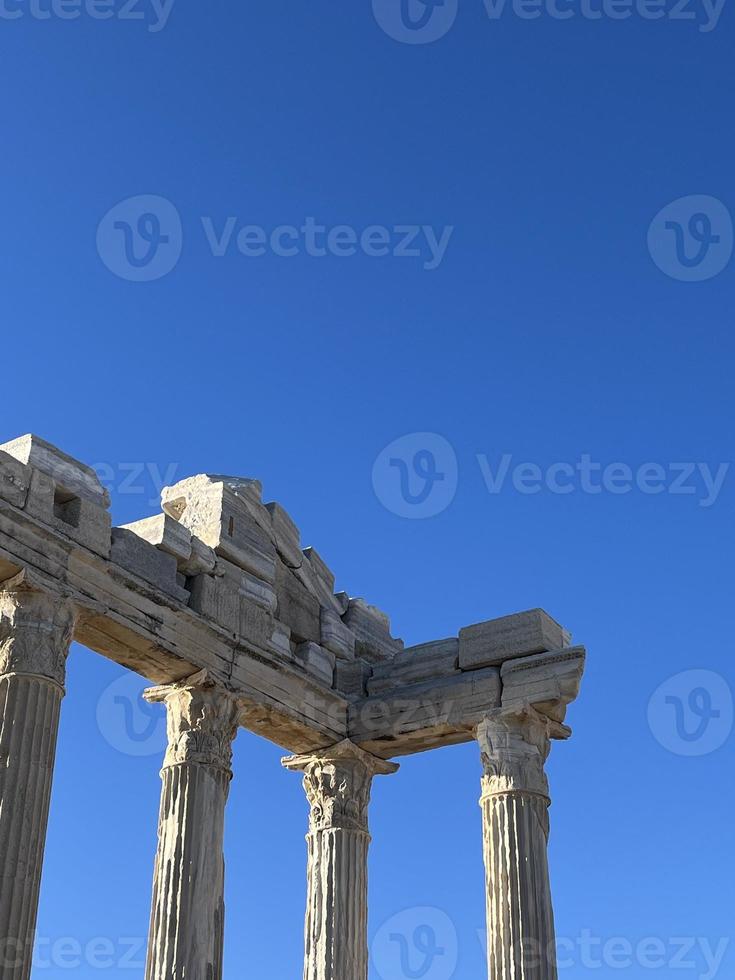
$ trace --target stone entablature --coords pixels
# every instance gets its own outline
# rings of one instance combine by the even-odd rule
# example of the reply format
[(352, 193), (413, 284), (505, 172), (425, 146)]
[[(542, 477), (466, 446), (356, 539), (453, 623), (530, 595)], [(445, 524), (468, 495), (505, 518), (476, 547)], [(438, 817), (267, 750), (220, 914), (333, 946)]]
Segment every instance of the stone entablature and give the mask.
[[(279, 503), (264, 504), (258, 480), (200, 474), (163, 490), (161, 514), (113, 529), (108, 514), (109, 496), (93, 471), (37, 437), (26, 436), (0, 447), (0, 582), (24, 571), (34, 574), (53, 596), (63, 593), (79, 607), (76, 640), (157, 682), (170, 683), (204, 669), (241, 699), (241, 724), (293, 751), (305, 752), (350, 738), (379, 754), (397, 755), (470, 739), (480, 714), (512, 697), (570, 701), (575, 696), (585, 657), (582, 647), (568, 648), (569, 635), (543, 611), (535, 610), (466, 627), (457, 637), (407, 648), (391, 635), (389, 617), (367, 601), (334, 591), (335, 576), (314, 548), (301, 548), (299, 531)], [(555, 658), (520, 662), (528, 656), (541, 658), (564, 649), (566, 668)]]

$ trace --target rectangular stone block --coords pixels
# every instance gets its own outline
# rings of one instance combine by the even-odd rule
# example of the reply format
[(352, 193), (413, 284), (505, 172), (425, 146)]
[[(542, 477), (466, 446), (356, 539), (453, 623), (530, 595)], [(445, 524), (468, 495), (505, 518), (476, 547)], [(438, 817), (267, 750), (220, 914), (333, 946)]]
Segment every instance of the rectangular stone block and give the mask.
[(307, 672), (331, 688), (333, 683), (336, 656), (314, 643), (308, 642), (297, 645), (295, 653), (296, 660), (302, 664)]
[(234, 635), (239, 635), (241, 628), (241, 598), (237, 582), (226, 576), (218, 576), (203, 574), (190, 579), (191, 595), (189, 605), (196, 612)]
[(0, 451), (48, 476), (59, 486), (75, 497), (86, 499), (104, 509), (108, 508), (110, 503), (109, 492), (102, 485), (96, 472), (90, 467), (69, 456), (54, 446), (34, 434), (28, 434), (0, 446)]
[(344, 610), (338, 598), (334, 595), (331, 585), (320, 576), (319, 572), (302, 551), (302, 561), (300, 567), (292, 569), (299, 580), (319, 602), (321, 606), (333, 611), (338, 617), (342, 616)]
[[(35, 435), (26, 435), (0, 446), (0, 452), (5, 463), (0, 496), (19, 507), (21, 499), (27, 513), (65, 536), (104, 557), (109, 557), (111, 540), (111, 521), (107, 511), (110, 501), (109, 493), (102, 485), (93, 469), (74, 459)], [(29, 470), (13, 470), (9, 458)]]
[(245, 601), (264, 608), (273, 616), (277, 608), (277, 593), (271, 584), (263, 581), (243, 570), (241, 577), (240, 593)]
[(512, 708), (530, 704), (556, 721), (562, 722), (565, 716), (566, 706), (578, 696), (585, 664), (585, 650), (581, 647), (568, 647), (564, 649), (506, 661), (501, 668), (502, 690), (502, 706)]
[(186, 562), (190, 559), (192, 551), (192, 534), (185, 526), (164, 513), (129, 524), (123, 525), (123, 529), (129, 530), (156, 547), (158, 549), (174, 557), (179, 565)]
[(133, 532), (124, 528), (113, 528), (112, 533), (112, 543), (110, 559), (113, 563), (138, 576), (156, 589), (185, 603), (189, 600), (189, 593), (180, 587), (177, 581), (177, 569), (176, 560), (173, 556), (161, 551)]
[(507, 660), (561, 648), (568, 642), (568, 637), (563, 628), (541, 609), (534, 609), (462, 628), (459, 634), (459, 667), (463, 670), (471, 670), (488, 666), (500, 665)]
[(320, 581), (331, 595), (334, 595), (335, 577), (331, 570), (326, 564), (316, 550), (312, 546), (303, 550), (304, 555), (310, 563), (314, 574)]
[(488, 711), (500, 706), (501, 681), (499, 668), (493, 667), (470, 672), (460, 672), (385, 694), (375, 695), (351, 704), (349, 714), (349, 737), (368, 751), (386, 757), (428, 750), (438, 746), (464, 742), (472, 739), (474, 727)]
[(299, 529), (282, 506), (276, 502), (269, 502), (265, 507), (270, 516), (273, 534), (275, 539), (276, 550), (286, 565), (292, 569), (299, 568), (305, 560), (300, 545), (300, 534)]
[(456, 637), (410, 647), (397, 654), (390, 663), (375, 665), (372, 677), (368, 683), (368, 693), (372, 695), (431, 680), (435, 678), (444, 678), (458, 672), (458, 660), (459, 642)]
[(351, 700), (362, 699), (367, 695), (367, 685), (372, 673), (372, 666), (365, 661), (357, 658), (353, 661), (342, 660), (338, 658), (335, 665), (334, 686), (342, 695)]
[(260, 647), (268, 647), (274, 628), (274, 613), (276, 606), (276, 592), (270, 584), (256, 578), (246, 571), (220, 557), (217, 561), (214, 575), (202, 575), (191, 579), (192, 591), (191, 607), (240, 637)]
[(283, 624), (275, 621), (273, 631), (269, 645), (271, 649), (288, 659), (293, 659), (291, 644), (291, 632), (289, 628)]
[(318, 643), (321, 635), (320, 626), (320, 603), (279, 559), (276, 569), (277, 618), (290, 629), (294, 640), (298, 643), (309, 641)]
[(29, 490), (32, 472), (31, 468), (4, 452), (0, 452), (0, 498), (14, 506), (22, 509), (25, 505)]
[(80, 497), (57, 482), (48, 474), (33, 468), (24, 510), (28, 514), (73, 541), (105, 558), (109, 558), (111, 546), (111, 518), (106, 506), (102, 505), (103, 497), (98, 497), (99, 503), (86, 496)]
[(239, 630), (241, 642), (245, 644), (250, 643), (257, 647), (266, 649), (270, 646), (276, 624), (272, 613), (266, 606), (254, 604), (251, 600), (240, 598), (240, 623)]
[(179, 568), (180, 572), (188, 577), (203, 574), (209, 574), (213, 573), (217, 562), (217, 556), (213, 549), (192, 534), (191, 539), (191, 554), (187, 561), (179, 561)]
[(344, 617), (349, 608), (350, 602), (350, 598), (347, 592), (341, 590), (341, 592), (334, 594), (335, 606), (340, 616)]
[(329, 650), (342, 660), (354, 660), (356, 639), (354, 634), (344, 623), (334, 610), (322, 607), (320, 616), (321, 626), (321, 646)]
[(403, 642), (392, 637), (390, 633), (390, 621), (385, 613), (361, 599), (357, 598), (349, 600), (349, 605), (343, 620), (346, 626), (356, 635), (356, 655), (372, 664), (391, 659), (403, 649)]
[(235, 490), (221, 478), (198, 476), (164, 489), (162, 499), (164, 511), (188, 528), (192, 533), (221, 556), (263, 580), (273, 583), (275, 579), (276, 550), (271, 538), (272, 534), (268, 512), (255, 500), (260, 485), (255, 481), (228, 481), (241, 489)]

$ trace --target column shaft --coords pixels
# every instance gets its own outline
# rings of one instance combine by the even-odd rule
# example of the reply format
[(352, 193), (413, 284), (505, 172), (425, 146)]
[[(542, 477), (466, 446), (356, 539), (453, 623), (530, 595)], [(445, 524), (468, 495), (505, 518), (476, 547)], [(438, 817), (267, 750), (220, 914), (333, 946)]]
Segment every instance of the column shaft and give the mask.
[(367, 976), (367, 858), (370, 837), (365, 833), (340, 829), (326, 829), (308, 834), (307, 905), (305, 928), (305, 980), (324, 980), (328, 978), (344, 978), (364, 980)]
[(375, 775), (395, 772), (399, 766), (369, 755), (347, 740), (338, 745), (310, 756), (291, 757), (282, 762), (287, 768), (304, 772), (304, 787), (311, 806), (308, 837), (307, 902), (305, 925), (305, 943), (304, 980), (367, 980), (368, 962), (367, 921), (367, 862), (370, 839), (368, 828), (368, 809), (372, 780)]
[(4, 584), (0, 593), (0, 980), (28, 980), (30, 975), (61, 703), (64, 692), (65, 664), (74, 626), (74, 611), (68, 603), (38, 590), (24, 573)]
[(488, 973), (490, 980), (554, 980), (557, 976), (553, 912), (548, 865), (549, 805), (548, 786), (543, 767), (549, 751), (551, 723), (532, 708), (511, 713), (499, 711), (488, 716), (478, 729), (484, 769), (481, 801), (486, 882), (488, 946)]
[(227, 778), (224, 774), (210, 772), (204, 767), (183, 764), (165, 769), (162, 774), (163, 785), (159, 823), (159, 843), (154, 874), (148, 977), (216, 977), (222, 953), (224, 876), (223, 846), (224, 812), (227, 793)]
[(167, 703), (169, 744), (162, 772), (162, 791), (154, 878), (146, 980), (221, 980), (224, 932), (224, 818), (230, 780), (231, 745), (237, 730), (237, 704), (228, 692), (209, 681), (205, 671), (184, 682), (146, 691), (147, 700)]

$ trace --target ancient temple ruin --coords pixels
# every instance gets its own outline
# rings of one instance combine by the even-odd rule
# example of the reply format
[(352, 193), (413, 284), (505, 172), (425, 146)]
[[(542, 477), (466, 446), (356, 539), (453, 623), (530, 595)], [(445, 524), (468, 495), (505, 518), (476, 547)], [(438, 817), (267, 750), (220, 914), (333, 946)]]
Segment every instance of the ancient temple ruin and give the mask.
[(151, 680), (146, 699), (166, 704), (168, 724), (146, 975), (147, 980), (221, 980), (224, 927), (223, 833), (234, 737), (240, 725), (271, 740), (289, 752), (282, 765), (302, 774), (310, 807), (304, 977), (308, 980), (366, 980), (368, 967), (367, 918), (368, 811), (372, 778), (396, 773), (398, 757), (475, 739), (484, 769), (481, 792), (487, 903), (489, 977), (495, 980), (548, 980), (555, 977), (553, 917), (547, 858), (549, 792), (544, 767), (552, 739), (566, 739), (565, 710), (578, 693), (586, 653), (540, 608), (466, 627), (456, 636), (407, 648), (391, 635), (389, 618), (365, 600), (334, 592), (334, 575), (314, 548), (302, 550), (299, 531), (279, 503), (263, 504), (258, 481), (201, 474), (164, 490), (160, 515), (112, 529), (108, 495), (93, 470), (32, 435), (0, 446), (0, 941), (5, 943), (0, 980), (29, 980), (58, 725), (69, 645), (74, 640)]

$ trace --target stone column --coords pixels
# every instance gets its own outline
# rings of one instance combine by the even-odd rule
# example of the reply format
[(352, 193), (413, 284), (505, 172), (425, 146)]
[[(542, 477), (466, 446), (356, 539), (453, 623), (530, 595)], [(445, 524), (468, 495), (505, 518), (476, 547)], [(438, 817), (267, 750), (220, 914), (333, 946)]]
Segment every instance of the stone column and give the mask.
[(24, 571), (0, 586), (0, 980), (28, 980), (30, 973), (61, 702), (64, 695), (65, 667), (75, 621), (73, 605), (40, 589)]
[(557, 976), (554, 924), (547, 854), (550, 798), (544, 764), (550, 752), (550, 737), (565, 738), (571, 733), (566, 727), (550, 720), (531, 707), (513, 710), (499, 709), (488, 714), (478, 728), (477, 736), (481, 749), (483, 768), (481, 800), (486, 878), (488, 946), (488, 976), (493, 980), (554, 980)]
[(370, 755), (346, 739), (334, 747), (309, 755), (290, 757), (282, 761), (287, 769), (304, 772), (304, 786), (311, 808), (308, 836), (308, 891), (305, 930), (305, 955), (304, 980), (367, 980), (368, 968), (367, 909), (367, 860), (370, 837), (368, 829), (368, 807), (373, 776), (397, 772), (398, 766)]
[(143, 694), (148, 702), (164, 702), (167, 708), (168, 746), (162, 771), (162, 788), (146, 974), (146, 980), (221, 980), (224, 927), (224, 814), (231, 776), (232, 743), (237, 731), (239, 709), (233, 696), (202, 671), (182, 682), (149, 689)]

